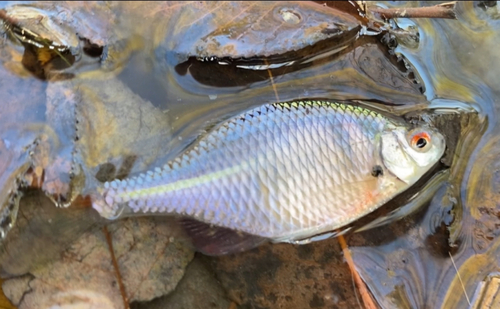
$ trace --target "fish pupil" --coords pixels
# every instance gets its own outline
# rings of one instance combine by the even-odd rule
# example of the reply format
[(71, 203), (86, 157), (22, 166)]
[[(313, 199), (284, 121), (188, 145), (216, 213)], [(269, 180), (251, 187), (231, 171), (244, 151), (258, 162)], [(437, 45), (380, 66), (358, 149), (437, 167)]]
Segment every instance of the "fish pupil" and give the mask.
[(375, 165), (372, 169), (372, 176), (377, 177), (383, 175), (383, 170), (381, 166), (379, 165)]
[(416, 143), (416, 145), (418, 148), (422, 148), (426, 146), (427, 144), (427, 142), (425, 138), (419, 138)]

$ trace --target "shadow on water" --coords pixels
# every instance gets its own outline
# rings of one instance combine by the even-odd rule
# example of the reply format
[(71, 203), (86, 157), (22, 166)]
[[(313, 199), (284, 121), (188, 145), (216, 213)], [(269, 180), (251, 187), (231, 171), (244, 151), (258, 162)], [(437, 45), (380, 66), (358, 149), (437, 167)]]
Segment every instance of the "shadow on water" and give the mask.
[[(39, 233), (40, 244), (49, 242), (49, 234), (63, 228), (71, 232), (47, 249), (53, 257), (56, 251), (84, 232), (103, 223), (83, 206), (68, 214), (46, 207), (48, 199), (40, 197), (40, 209), (31, 209), (38, 196), (31, 190), (42, 189), (54, 201), (67, 205), (77, 199), (82, 206), (86, 200), (77, 197), (89, 187), (89, 179), (121, 178), (161, 165), (178, 154), (209, 127), (244, 110), (264, 103), (306, 98), (324, 98), (368, 104), (401, 115), (414, 122), (431, 120), (447, 137), (448, 150), (442, 162), (412, 189), (348, 228), (355, 230), (373, 222), (370, 230), (347, 235), (357, 269), (380, 305), (385, 308), (465, 308), (481, 282), (490, 274), (499, 271), (500, 170), (497, 114), (500, 108), (497, 102), (500, 95), (499, 73), (500, 15), (496, 6), (468, 2), (457, 4), (457, 20), (417, 19), (396, 21), (402, 29), (418, 29), (418, 35), (402, 37), (386, 30), (368, 31), (365, 19), (343, 17), (344, 28), (323, 28), (319, 39), (309, 33), (307, 40), (291, 42), (288, 50), (254, 44), (263, 50), (254, 51), (235, 44), (235, 49), (226, 49), (222, 37), (230, 41), (234, 34), (212, 35), (196, 22), (187, 23), (195, 30), (183, 25), (193, 14), (181, 5), (172, 22), (163, 17), (172, 7), (149, 3), (139, 9), (133, 4), (92, 7), (90, 3), (74, 7), (61, 3), (54, 20), (78, 29), (78, 36), (54, 37), (50, 46), (33, 47), (33, 40), (15, 44), (7, 35), (1, 38), (0, 111), (0, 197), (4, 200), (20, 183), (31, 187), (21, 206), (25, 212), (39, 212), (36, 225), (52, 215), (57, 224)], [(290, 245), (266, 245), (242, 254), (213, 258), (197, 256), (217, 279), (230, 299), (245, 308), (304, 307), (319, 308), (357, 306), (349, 272), (345, 265), (336, 238), (299, 247)], [(17, 260), (5, 252), (30, 251), (22, 241), (37, 241), (36, 230), (28, 228), (31, 214), (23, 217), (3, 246), (2, 270), (11, 275), (19, 275), (31, 269), (33, 261)], [(322, 11), (303, 4), (290, 8), (296, 16), (310, 15), (304, 28), (321, 29)], [(209, 54), (213, 39), (224, 46), (226, 54)], [(230, 24), (219, 7), (211, 8), (221, 24)], [(273, 11), (263, 5), (241, 10), (247, 12)], [(388, 6), (415, 6), (428, 4), (389, 2)], [(26, 151), (33, 148), (30, 158), (35, 164), (28, 169)], [(252, 29), (238, 34), (244, 39), (254, 34)], [(52, 12), (54, 7), (44, 3), (41, 11)], [(71, 48), (59, 50), (55, 44), (60, 41)], [(78, 215), (87, 218), (84, 225), (76, 223)], [(64, 18), (64, 12), (76, 12), (72, 19)], [(193, 5), (195, 12), (204, 12), (205, 7)], [(273, 41), (264, 30), (258, 36)], [(236, 24), (232, 31), (239, 32), (244, 25)], [(225, 4), (229, 13), (239, 8)], [(300, 30), (285, 28), (292, 35)], [(45, 262), (43, 253), (36, 262)], [(85, 15), (95, 9), (97, 15)]]

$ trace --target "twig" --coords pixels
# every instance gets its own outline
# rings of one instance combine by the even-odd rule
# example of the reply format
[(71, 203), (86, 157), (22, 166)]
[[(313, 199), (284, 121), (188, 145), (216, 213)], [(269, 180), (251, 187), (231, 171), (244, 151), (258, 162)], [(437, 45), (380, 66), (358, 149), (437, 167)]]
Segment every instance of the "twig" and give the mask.
[(359, 308), (363, 308), (360, 301), (358, 294), (356, 283), (354, 278), (355, 277), (351, 275), (351, 281), (353, 290), (355, 295), (356, 301), (359, 307)]
[(385, 8), (373, 7), (368, 9), (369, 12), (380, 15), (383, 19), (404, 18), (433, 18), (452, 19), (456, 19), (455, 9), (456, 1), (445, 3), (438, 5), (426, 7), (412, 8)]
[(0, 20), (2, 20), (9, 24), (13, 26), (18, 26), (18, 24), (17, 20), (13, 18), (8, 16), (6, 11), (2, 9), (1, 11), (0, 9)]
[(465, 296), (469, 306), (471, 306), (471, 304), (470, 300), (468, 296), (464, 285), (457, 267), (454, 261), (453, 257), (450, 252), (448, 252), (451, 259), (453, 265), (455, 269), (459, 280)]
[(278, 102), (280, 101), (278, 93), (276, 86), (274, 82), (274, 79), (271, 70), (269, 68), (269, 64), (267, 60), (268, 59), (264, 59), (265, 63), (268, 67), (267, 69), (270, 79), (271, 84), (275, 94), (276, 102)]
[(366, 286), (359, 275), (355, 267), (355, 265), (345, 240), (343, 236), (341, 235), (337, 237), (337, 238), (342, 249), (344, 256), (349, 267), (352, 275), (360, 292), (362, 299), (366, 309), (377, 309), (378, 307), (375, 302), (372, 298)]
[(120, 291), (124, 304), (124, 308), (126, 309), (130, 309), (130, 307), (127, 296), (126, 292), (119, 269), (117, 261), (114, 252), (111, 235), (110, 234), (106, 226), (104, 228), (103, 226), (103, 231), (108, 244), (109, 250), (111, 255), (112, 261)]
[(233, 300), (230, 304), (228, 309), (237, 309), (237, 305)]

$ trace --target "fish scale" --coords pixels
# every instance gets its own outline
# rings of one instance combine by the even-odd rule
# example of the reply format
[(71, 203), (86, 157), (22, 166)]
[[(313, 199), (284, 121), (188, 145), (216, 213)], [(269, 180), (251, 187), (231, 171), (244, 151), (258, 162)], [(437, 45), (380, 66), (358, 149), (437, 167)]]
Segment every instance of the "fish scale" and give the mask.
[(380, 135), (403, 124), (397, 121), (363, 108), (333, 102), (319, 101), (299, 101), (262, 105), (214, 128), (178, 158), (162, 167), (126, 180), (116, 180), (99, 187), (92, 195), (93, 205), (104, 217), (112, 218), (122, 213), (129, 215), (136, 213), (176, 214), (190, 217), (199, 221), (244, 232), (279, 241), (286, 241), (329, 231), (342, 226), (373, 210), (409, 186), (387, 171), (386, 175), (376, 178), (371, 173), (373, 166), (381, 164), (380, 145)]

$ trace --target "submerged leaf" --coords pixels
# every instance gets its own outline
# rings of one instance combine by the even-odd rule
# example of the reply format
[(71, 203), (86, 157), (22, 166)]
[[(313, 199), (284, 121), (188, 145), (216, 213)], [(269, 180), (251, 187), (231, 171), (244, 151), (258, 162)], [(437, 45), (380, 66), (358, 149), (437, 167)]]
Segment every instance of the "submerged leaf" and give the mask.
[(168, 16), (162, 26), (160, 39), (167, 39), (165, 47), (176, 52), (179, 56), (178, 60), (186, 59), (191, 56), (200, 57), (209, 57), (248, 58), (256, 56), (270, 56), (300, 49), (326, 39), (334, 37), (340, 38), (349, 33), (352, 38), (357, 34), (354, 30), (360, 30), (360, 23), (355, 17), (341, 11), (310, 2), (238, 2), (212, 2), (166, 2), (156, 8), (160, 16)]
[[(25, 294), (21, 299), (10, 298), (13, 303), (21, 308), (31, 308), (50, 307), (59, 304), (69, 305), (73, 301), (91, 296), (96, 301), (107, 303), (111, 302), (115, 308), (123, 308), (123, 301), (118, 286), (107, 242), (101, 230), (94, 230), (83, 235), (67, 250), (62, 254), (62, 258), (56, 260), (51, 264), (33, 270), (28, 280), (24, 277), (10, 279), (3, 283), (3, 288), (7, 296)], [(121, 221), (111, 225), (108, 228), (112, 236), (114, 251), (127, 295), (128, 301), (147, 301), (173, 291), (182, 276), (186, 267), (193, 257), (193, 252), (172, 238), (172, 230), (168, 223), (157, 220), (142, 218), (142, 219)]]
[(30, 192), (22, 198), (19, 213), (19, 217), (15, 226), (0, 245), (0, 274), (3, 278), (22, 275), (40, 268), (60, 257), (61, 252), (79, 238), (85, 232), (97, 226), (102, 225), (106, 222), (94, 211), (88, 207), (65, 209), (54, 207), (53, 203), (39, 192)]

